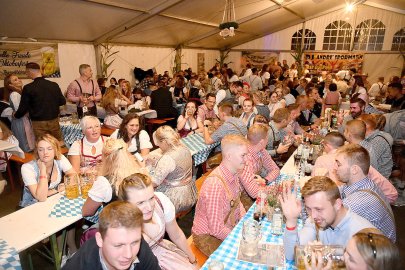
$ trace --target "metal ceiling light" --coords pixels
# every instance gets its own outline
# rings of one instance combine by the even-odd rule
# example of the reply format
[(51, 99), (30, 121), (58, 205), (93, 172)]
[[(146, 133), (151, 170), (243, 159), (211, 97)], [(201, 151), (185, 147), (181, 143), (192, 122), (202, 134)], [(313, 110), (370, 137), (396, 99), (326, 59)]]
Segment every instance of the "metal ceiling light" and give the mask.
[(236, 21), (235, 15), (234, 0), (225, 0), (225, 5), (223, 17), (222, 22), (219, 26), (220, 31), (219, 35), (223, 37), (224, 39), (228, 37), (229, 36), (231, 37), (235, 35), (235, 31), (238, 27), (238, 23)]

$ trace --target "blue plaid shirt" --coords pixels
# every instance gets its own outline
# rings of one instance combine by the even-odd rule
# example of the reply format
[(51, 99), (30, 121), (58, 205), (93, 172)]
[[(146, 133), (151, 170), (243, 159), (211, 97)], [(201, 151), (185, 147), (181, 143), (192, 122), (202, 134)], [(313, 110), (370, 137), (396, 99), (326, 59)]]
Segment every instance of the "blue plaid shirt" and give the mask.
[[(392, 242), (396, 242), (396, 235), (395, 220), (392, 220), (390, 212), (392, 213), (390, 205), (381, 190), (375, 185), (373, 181), (367, 177), (351, 185), (345, 185), (340, 188), (341, 195), (343, 200), (343, 204), (350, 208), (354, 212), (371, 222), (374, 226), (384, 233)], [(360, 190), (371, 190), (377, 194), (385, 204), (385, 207), (376, 196), (367, 192)]]
[(392, 171), (393, 163), (392, 153), (391, 146), (393, 142), (392, 136), (385, 132), (379, 130), (375, 130), (375, 131), (365, 137), (364, 141), (368, 142), (372, 147), (374, 154), (375, 159), (376, 157), (376, 165), (375, 169), (387, 179), (390, 177)]

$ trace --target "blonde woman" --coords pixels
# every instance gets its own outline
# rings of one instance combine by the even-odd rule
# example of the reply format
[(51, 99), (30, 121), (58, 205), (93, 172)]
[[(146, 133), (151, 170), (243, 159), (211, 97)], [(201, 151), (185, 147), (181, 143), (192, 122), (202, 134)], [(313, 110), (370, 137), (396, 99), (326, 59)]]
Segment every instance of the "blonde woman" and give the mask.
[(149, 159), (147, 164), (152, 162), (150, 169), (150, 176), (151, 174), (153, 184), (157, 191), (161, 192), (168, 196), (175, 206), (176, 210), (176, 213), (189, 209), (195, 204), (197, 199), (195, 183), (192, 180), (192, 158), (189, 149), (184, 146), (180, 141), (180, 137), (178, 133), (169, 126), (162, 126), (157, 129), (153, 136), (155, 144), (159, 147), (162, 152), (162, 156), (156, 161)]
[(104, 120), (104, 124), (109, 127), (115, 129), (119, 128), (122, 121), (122, 119), (119, 115), (121, 105), (125, 107), (132, 102), (117, 90), (114, 86), (109, 86), (107, 90), (101, 101), (101, 106), (106, 110), (106, 116)]
[(141, 164), (127, 151), (127, 144), (121, 139), (108, 138), (105, 142), (102, 154), (102, 161), (101, 166), (98, 172), (98, 176), (92, 187), (89, 191), (89, 196), (83, 206), (82, 211), (82, 216), (89, 216), (94, 215), (98, 208), (103, 204), (108, 203), (117, 199), (118, 188), (122, 180), (126, 177), (134, 173), (146, 171), (141, 168)]
[[(24, 184), (22, 199), (20, 202), (20, 207), (25, 207), (38, 202), (46, 201), (48, 197), (64, 190), (64, 185), (60, 184), (62, 180), (62, 173), (69, 174), (73, 174), (76, 172), (66, 157), (62, 155), (58, 140), (49, 134), (45, 134), (37, 139), (35, 152), (34, 150), (35, 159), (22, 165), (21, 169), (21, 173)], [(68, 254), (72, 254), (77, 251), (75, 240), (75, 232), (74, 227), (68, 230), (67, 239), (67, 244), (69, 248)], [(60, 238), (58, 236), (58, 244), (62, 243)]]
[[(195, 269), (196, 258), (188, 246), (186, 238), (183, 232), (179, 227), (175, 218), (175, 208), (173, 204), (167, 196), (160, 192), (155, 192), (150, 177), (144, 174), (136, 173), (124, 179), (121, 184), (118, 193), (119, 199), (129, 202), (140, 209), (143, 214), (144, 223), (142, 229), (143, 237), (148, 243), (154, 254), (158, 259), (159, 264), (162, 269), (171, 270), (190, 270)], [(171, 241), (163, 239), (166, 232)]]

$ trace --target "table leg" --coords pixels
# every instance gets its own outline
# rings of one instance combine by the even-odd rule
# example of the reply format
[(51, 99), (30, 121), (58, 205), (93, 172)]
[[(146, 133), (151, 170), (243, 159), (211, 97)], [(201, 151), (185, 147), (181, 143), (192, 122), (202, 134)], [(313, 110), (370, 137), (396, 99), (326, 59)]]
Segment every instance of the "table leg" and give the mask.
[(57, 241), (57, 237), (56, 234), (53, 234), (50, 238), (51, 250), (53, 258), (54, 264), (56, 270), (60, 270), (61, 269), (61, 265), (63, 252), (63, 247), (65, 246), (66, 236), (66, 229), (63, 229), (60, 237), (62, 237), (62, 242), (61, 249), (59, 249)]

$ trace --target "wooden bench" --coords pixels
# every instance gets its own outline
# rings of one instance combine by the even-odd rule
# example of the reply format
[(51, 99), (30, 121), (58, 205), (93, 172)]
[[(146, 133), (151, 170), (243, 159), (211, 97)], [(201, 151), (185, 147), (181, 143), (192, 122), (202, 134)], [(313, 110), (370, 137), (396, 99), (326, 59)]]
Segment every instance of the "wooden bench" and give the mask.
[(153, 133), (154, 130), (161, 126), (165, 124), (171, 119), (167, 118), (167, 119), (161, 119), (153, 118), (151, 119), (147, 119), (146, 122), (146, 126), (148, 130), (149, 136), (151, 137)]
[(200, 191), (203, 184), (205, 180), (211, 172), (211, 171), (204, 173), (201, 177), (196, 180), (195, 184), (196, 184), (197, 193), (198, 195)]
[(200, 267), (202, 267), (208, 258), (208, 257), (199, 250), (194, 244), (192, 238), (192, 236), (190, 236), (187, 240), (187, 242), (191, 250), (195, 256), (197, 260), (197, 265)]
[(116, 130), (114, 129), (113, 129), (104, 125), (101, 128), (101, 134), (105, 136), (109, 136)]

